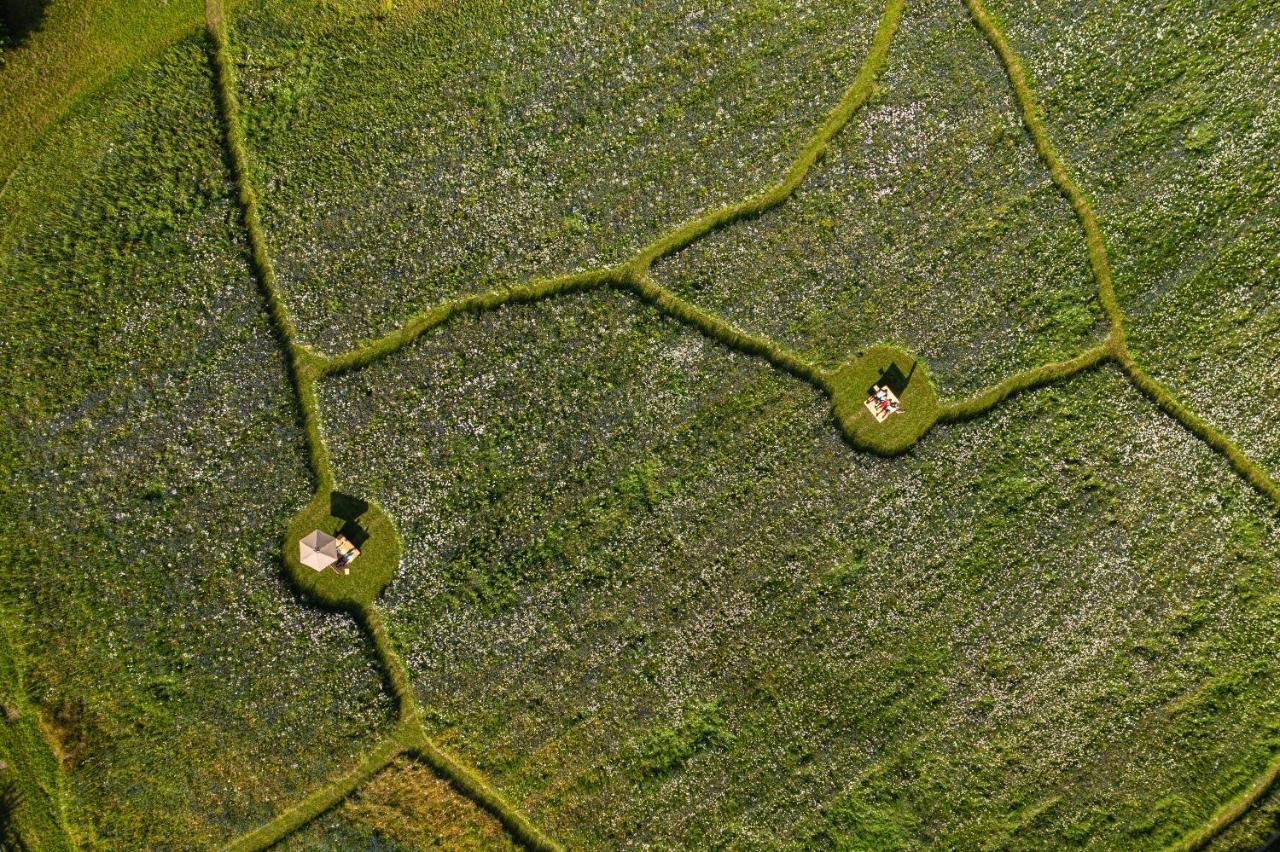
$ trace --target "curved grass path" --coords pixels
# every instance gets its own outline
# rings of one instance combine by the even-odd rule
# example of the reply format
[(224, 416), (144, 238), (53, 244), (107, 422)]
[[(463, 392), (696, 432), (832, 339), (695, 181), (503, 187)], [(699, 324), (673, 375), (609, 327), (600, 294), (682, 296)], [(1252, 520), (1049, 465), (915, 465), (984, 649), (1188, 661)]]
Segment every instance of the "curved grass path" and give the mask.
[[(843, 96), (809, 138), (779, 181), (739, 202), (717, 208), (660, 235), (627, 260), (614, 265), (501, 287), (452, 300), (413, 315), (401, 327), (349, 352), (323, 357), (301, 342), (278, 285), (263, 231), (241, 125), (221, 0), (206, 0), (206, 14), (226, 136), (254, 270), (275, 329), (286, 351), (319, 498), (333, 490), (334, 475), (320, 425), (315, 383), (327, 376), (360, 369), (407, 346), (422, 335), (460, 315), (607, 286), (629, 294), (736, 351), (762, 359), (842, 403), (835, 370), (826, 369), (766, 337), (750, 334), (687, 301), (649, 278), (653, 263), (714, 231), (784, 203), (802, 183), (828, 143), (867, 100), (883, 67), (906, 0), (887, 0), (865, 60)], [(1225, 435), (1178, 401), (1136, 363), (1126, 347), (1124, 315), (1115, 296), (1104, 242), (1094, 212), (1052, 145), (1019, 60), (979, 0), (965, 0), (973, 19), (993, 47), (1007, 73), (1037, 153), (1081, 222), (1100, 302), (1111, 328), (1106, 340), (1072, 358), (1015, 374), (969, 399), (939, 403), (920, 435), (936, 422), (955, 422), (979, 416), (1014, 394), (1070, 378), (1111, 360), (1138, 389), (1224, 458), (1245, 480), (1280, 507), (1280, 493), (1273, 480)], [(391, 735), (372, 750), (358, 765), (266, 823), (233, 842), (231, 850), (254, 850), (269, 847), (339, 802), (400, 754), (415, 755), (504, 824), (513, 838), (532, 849), (549, 850), (560, 848), (484, 779), (433, 742), (422, 724), (407, 670), (375, 607), (366, 603), (357, 615), (372, 639), (399, 707), (399, 721)], [(1206, 826), (1186, 839), (1182, 848), (1199, 848), (1262, 796), (1280, 773), (1280, 758), (1253, 786), (1222, 808)]]
[[(1024, 122), (1038, 153), (1057, 185), (1070, 202), (1084, 230), (1091, 267), (1098, 287), (1099, 299), (1111, 325), (1108, 343), (1113, 358), (1133, 385), (1190, 432), (1222, 456), (1238, 474), (1280, 510), (1280, 488), (1267, 472), (1252, 460), (1229, 437), (1175, 398), (1169, 390), (1143, 370), (1128, 350), (1125, 329), (1125, 316), (1115, 296), (1104, 241), (1091, 205), (1070, 176), (1062, 160), (1048, 138), (1042, 117), (1043, 112), (1029, 88), (1021, 62), (980, 0), (965, 0), (973, 20), (993, 47), (1006, 71), (1020, 106)], [(1204, 826), (1186, 836), (1172, 848), (1189, 851), (1202, 848), (1264, 796), (1280, 777), (1280, 755), (1272, 755), (1267, 767), (1253, 784), (1219, 809)]]

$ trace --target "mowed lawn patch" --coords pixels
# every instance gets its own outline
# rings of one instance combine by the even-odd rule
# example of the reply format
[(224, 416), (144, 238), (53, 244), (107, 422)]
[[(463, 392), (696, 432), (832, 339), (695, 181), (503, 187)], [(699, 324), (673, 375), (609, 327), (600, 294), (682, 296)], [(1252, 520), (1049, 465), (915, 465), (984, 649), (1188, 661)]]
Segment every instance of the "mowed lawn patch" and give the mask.
[[(936, 421), (938, 411), (937, 398), (926, 368), (914, 355), (892, 346), (877, 345), (858, 355), (832, 375), (830, 380), (834, 413), (843, 431), (854, 447), (884, 455), (894, 455), (904, 451), (916, 442)], [(873, 387), (892, 380), (885, 377), (892, 374), (904, 383), (897, 396), (901, 407), (878, 421), (866, 404)]]
[[(291, 581), (309, 597), (328, 607), (357, 611), (370, 605), (394, 574), (400, 560), (401, 546), (400, 538), (391, 520), (379, 506), (331, 491), (318, 495), (290, 522), (284, 537), (283, 556)], [(359, 555), (346, 565), (347, 573), (333, 567), (317, 570), (300, 562), (299, 540), (317, 530), (332, 536), (343, 536), (360, 550)]]

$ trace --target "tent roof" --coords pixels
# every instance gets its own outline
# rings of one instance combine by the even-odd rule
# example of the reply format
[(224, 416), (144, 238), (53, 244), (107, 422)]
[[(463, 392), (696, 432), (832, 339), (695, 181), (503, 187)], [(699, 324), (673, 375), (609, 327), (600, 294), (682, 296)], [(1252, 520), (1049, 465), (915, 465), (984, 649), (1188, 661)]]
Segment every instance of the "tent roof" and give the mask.
[(299, 541), (299, 557), (301, 562), (317, 571), (321, 571), (336, 562), (338, 557), (335, 538), (319, 530), (314, 530)]

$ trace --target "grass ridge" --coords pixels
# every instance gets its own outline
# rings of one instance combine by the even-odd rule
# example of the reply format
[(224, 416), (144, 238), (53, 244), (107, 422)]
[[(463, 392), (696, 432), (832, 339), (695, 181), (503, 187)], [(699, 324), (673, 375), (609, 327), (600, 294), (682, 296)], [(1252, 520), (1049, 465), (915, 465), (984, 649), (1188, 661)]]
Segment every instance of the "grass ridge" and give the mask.
[(627, 279), (620, 287), (661, 312), (697, 330), (728, 348), (764, 360), (777, 369), (800, 379), (826, 393), (831, 394), (829, 378), (825, 370), (767, 337), (754, 335), (737, 328), (728, 322), (682, 298), (669, 289), (658, 284), (646, 275), (636, 279)]
[(13, 714), (0, 725), (0, 752), (8, 765), (0, 772), (0, 781), (13, 784), (17, 794), (13, 812), (8, 816), (13, 820), (12, 829), (22, 848), (55, 851), (75, 849), (73, 834), (67, 821), (66, 785), (59, 759), (40, 728), (38, 709), (31, 704), (25, 687), (19, 653), (10, 637), (8, 614), (0, 611), (0, 692), (6, 695), (5, 704)]
[(307, 796), (272, 819), (241, 836), (225, 847), (226, 852), (254, 852), (269, 848), (320, 815), (342, 802), (349, 795), (408, 748), (407, 726), (402, 725), (373, 749), (352, 769)]
[[(1272, 503), (1275, 511), (1280, 512), (1280, 488), (1266, 471), (1249, 457), (1224, 433), (1175, 398), (1171, 392), (1146, 372), (1129, 353), (1126, 341), (1125, 318), (1114, 291), (1104, 241), (1095, 215), (1086, 197), (1072, 179), (1048, 138), (1043, 121), (1043, 110), (1034, 99), (1021, 63), (981, 0), (965, 0), (972, 18), (996, 51), (1007, 73), (1021, 109), (1025, 125), (1054, 181), (1072, 205), (1085, 233), (1089, 259), (1099, 290), (1099, 299), (1111, 326), (1109, 341), (1111, 353), (1131, 383), (1160, 408), (1225, 459), (1237, 474)], [(1270, 790), (1280, 776), (1280, 757), (1274, 757), (1254, 784), (1215, 812), (1206, 824), (1170, 848), (1181, 850), (1200, 849), (1241, 816)]]
[(1120, 366), (1132, 383), (1158, 407), (1176, 420), (1185, 428), (1225, 458), (1236, 473), (1264, 496), (1270, 499), (1280, 512), (1280, 488), (1265, 470), (1251, 459), (1223, 432), (1212, 425), (1174, 397), (1171, 392), (1142, 369), (1131, 357), (1126, 356), (1119, 359)]
[(939, 422), (958, 422), (976, 417), (986, 413), (1010, 396), (1070, 378), (1081, 372), (1097, 366), (1114, 356), (1110, 344), (1105, 342), (1087, 350), (1068, 360), (1059, 362), (1050, 362), (1011, 376), (967, 399), (947, 402), (940, 404), (938, 418)]
[(1178, 842), (1168, 847), (1168, 852), (1195, 852), (1204, 848), (1222, 831), (1244, 814), (1259, 800), (1263, 797), (1280, 776), (1280, 755), (1276, 755), (1271, 761), (1261, 775), (1246, 789), (1219, 808), (1206, 824), (1195, 831), (1185, 836)]
[(324, 359), (322, 372), (326, 375), (362, 368), (408, 344), (427, 331), (463, 313), (492, 310), (511, 302), (531, 301), (611, 283), (627, 286), (639, 293), (650, 289), (643, 283), (652, 264), (660, 258), (680, 250), (708, 234), (741, 219), (760, 214), (786, 201), (798, 188), (827, 145), (871, 95), (875, 81), (883, 69), (905, 5), (905, 0), (887, 0), (866, 56), (853, 82), (846, 88), (840, 100), (800, 150), (781, 180), (741, 201), (719, 207), (663, 233), (622, 263), (494, 289), (448, 301), (411, 316), (402, 326), (361, 347)]
[(1049, 138), (1043, 119), (1043, 109), (1036, 100), (1027, 82), (1025, 68), (980, 0), (964, 0), (973, 20), (997, 53), (1009, 79), (1019, 105), (1024, 124), (1038, 154), (1056, 185), (1072, 206), (1085, 234), (1088, 258), (1098, 289), (1099, 300), (1111, 327), (1111, 332), (1120, 351), (1124, 350), (1124, 317), (1115, 294), (1104, 240), (1094, 212), (1086, 197), (1075, 182)]
[(328, 451), (321, 433), (315, 387), (317, 359), (309, 349), (299, 343), (297, 329), (289, 314), (274, 271), (260, 217), (257, 196), (253, 186), (246, 144), (240, 119), (234, 67), (231, 57), (221, 0), (206, 0), (205, 7), (207, 29), (213, 46), (212, 56), (216, 71), (219, 104), (223, 118), (226, 147), (230, 157), (243, 221), (249, 242), (251, 263), (267, 304), (272, 323), (285, 348), (291, 377), (303, 422), (311, 470), (316, 482), (317, 494), (332, 490), (333, 477)]

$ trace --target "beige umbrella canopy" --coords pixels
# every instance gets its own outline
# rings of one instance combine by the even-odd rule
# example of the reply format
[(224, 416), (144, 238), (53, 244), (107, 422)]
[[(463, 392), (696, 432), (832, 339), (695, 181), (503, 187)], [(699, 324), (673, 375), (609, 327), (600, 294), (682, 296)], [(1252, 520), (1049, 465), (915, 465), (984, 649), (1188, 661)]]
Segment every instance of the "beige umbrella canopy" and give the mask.
[(300, 556), (300, 562), (318, 572), (322, 571), (337, 561), (338, 557), (335, 538), (318, 530), (314, 530), (299, 541)]

